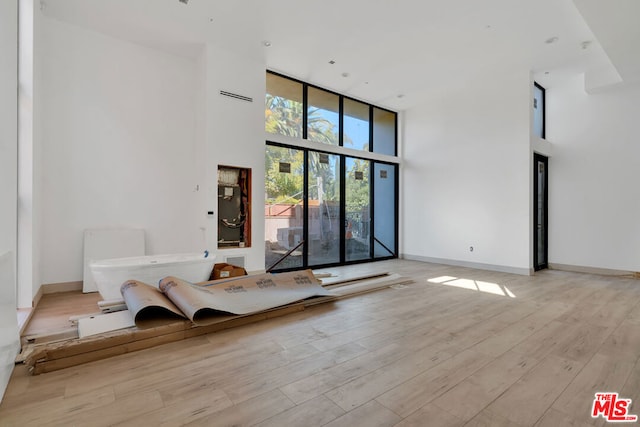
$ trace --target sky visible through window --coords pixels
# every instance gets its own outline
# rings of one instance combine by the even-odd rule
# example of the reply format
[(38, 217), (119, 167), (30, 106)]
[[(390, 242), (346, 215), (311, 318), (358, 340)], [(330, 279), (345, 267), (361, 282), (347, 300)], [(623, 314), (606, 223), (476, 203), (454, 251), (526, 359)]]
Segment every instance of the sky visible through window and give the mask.
[[(369, 147), (369, 122), (367, 121), (345, 115), (343, 123), (345, 137), (343, 143), (345, 147), (368, 151)], [(334, 125), (332, 131), (337, 137), (339, 131), (338, 126), (339, 114), (336, 112), (311, 106), (310, 107), (310, 111), (313, 107), (313, 110), (318, 117)]]
[(363, 120), (345, 115), (343, 124), (344, 128), (344, 137), (343, 146), (368, 151), (369, 145), (369, 125), (368, 121)]

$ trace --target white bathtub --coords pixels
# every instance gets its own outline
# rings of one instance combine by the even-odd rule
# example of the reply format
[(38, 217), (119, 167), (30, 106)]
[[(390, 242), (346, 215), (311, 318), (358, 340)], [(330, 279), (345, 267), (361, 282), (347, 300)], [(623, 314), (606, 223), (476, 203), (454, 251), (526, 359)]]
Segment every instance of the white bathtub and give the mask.
[(213, 267), (215, 256), (205, 253), (174, 254), (120, 258), (92, 261), (89, 265), (99, 292), (104, 300), (122, 299), (120, 287), (126, 280), (138, 280), (157, 287), (160, 279), (171, 275), (192, 282), (201, 282), (209, 279)]

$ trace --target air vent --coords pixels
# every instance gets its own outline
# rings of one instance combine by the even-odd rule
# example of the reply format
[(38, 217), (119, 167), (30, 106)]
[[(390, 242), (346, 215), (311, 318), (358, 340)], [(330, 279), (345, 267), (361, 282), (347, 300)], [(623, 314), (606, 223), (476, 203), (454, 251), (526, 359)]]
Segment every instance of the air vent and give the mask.
[(248, 102), (253, 102), (253, 98), (233, 93), (221, 90), (220, 91), (220, 95), (221, 95), (237, 99)]

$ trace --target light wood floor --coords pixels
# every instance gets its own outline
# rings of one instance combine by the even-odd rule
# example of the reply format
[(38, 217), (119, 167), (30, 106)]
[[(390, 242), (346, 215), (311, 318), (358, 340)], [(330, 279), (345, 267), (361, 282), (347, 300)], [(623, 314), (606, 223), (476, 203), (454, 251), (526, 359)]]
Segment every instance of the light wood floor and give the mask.
[(102, 300), (99, 293), (82, 293), (82, 291), (76, 291), (74, 292), (64, 292), (47, 294), (43, 295), (39, 303), (23, 333), (23, 337), (48, 335), (71, 327), (70, 316), (91, 314), (101, 312), (97, 304)]
[(0, 426), (52, 425), (77, 426), (110, 425), (279, 426), (560, 426), (605, 425), (604, 420), (589, 417), (595, 391), (612, 391), (635, 401), (631, 413), (640, 415), (640, 284), (638, 280), (544, 270), (531, 277), (397, 260), (355, 267), (366, 271), (379, 270), (396, 272), (413, 277), (416, 283), (309, 308), (303, 312), (38, 376), (28, 376), (23, 367), (17, 365), (0, 408)]

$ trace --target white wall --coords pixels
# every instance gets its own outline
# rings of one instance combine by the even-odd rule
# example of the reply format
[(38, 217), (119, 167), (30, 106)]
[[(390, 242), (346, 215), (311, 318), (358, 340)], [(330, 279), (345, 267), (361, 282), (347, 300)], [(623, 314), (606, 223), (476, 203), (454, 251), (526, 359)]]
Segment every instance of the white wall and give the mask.
[[(206, 139), (207, 209), (215, 212), (214, 217), (207, 219), (207, 236), (210, 247), (216, 248), (218, 219), (217, 210), (217, 167), (221, 165), (251, 168), (252, 176), (252, 220), (251, 231), (252, 237), (251, 248), (233, 249), (221, 249), (218, 253), (218, 259), (222, 261), (227, 256), (246, 256), (245, 268), (250, 271), (264, 270), (265, 233), (264, 228), (264, 190), (265, 162), (264, 99), (266, 88), (265, 65), (210, 46), (206, 50), (207, 103), (206, 108)], [(219, 95), (220, 90), (254, 98), (252, 103)]]
[(15, 261), (14, 252), (0, 252), (0, 401), (1, 401), (8, 383), (15, 364), (15, 359), (20, 349), (19, 334), (17, 322), (15, 299)]
[(40, 284), (40, 266), (41, 212), (42, 176), (41, 172), (42, 160), (42, 143), (40, 129), (41, 106), (38, 100), (41, 71), (40, 67), (41, 61), (37, 53), (40, 46), (42, 13), (39, 7), (34, 7), (36, 0), (19, 0), (19, 65), (18, 136), (18, 207), (17, 278), (18, 284), (17, 303), (20, 308), (30, 307)]
[(42, 19), (42, 47), (38, 52), (42, 65), (42, 87), (36, 94), (42, 109), (42, 130), (43, 164), (39, 171), (43, 181), (41, 208), (43, 219), (41, 238), (41, 263), (42, 284), (82, 280), (83, 229), (116, 226), (143, 228), (146, 232), (147, 252), (151, 254), (205, 250), (204, 237), (196, 216), (198, 203), (196, 161), (196, 91), (203, 86), (197, 80), (196, 62), (49, 19)]
[[(5, 1), (0, 3), (0, 54), (3, 59), (0, 63), (0, 202), (0, 253), (16, 250), (16, 226), (17, 216), (16, 212), (17, 182), (17, 1)], [(15, 285), (11, 288), (15, 293)]]
[(16, 311), (16, 297), (15, 264), (17, 213), (17, 60), (17, 25), (18, 13), (17, 0), (0, 2), (0, 55), (3, 59), (0, 63), (0, 400), (2, 399), (14, 365), (15, 356), (19, 349), (19, 344)]
[(549, 263), (632, 271), (640, 271), (640, 187), (638, 108), (640, 104), (640, 85), (627, 86), (601, 93), (589, 95), (585, 93), (582, 78), (574, 78), (564, 84), (546, 88), (547, 136), (553, 146), (553, 155), (549, 161)]
[(446, 97), (406, 111), (404, 118), (401, 218), (403, 222), (401, 232), (401, 253), (408, 258), (441, 261), (528, 274), (530, 265), (530, 137), (529, 132), (530, 100), (529, 73), (523, 69), (522, 73), (474, 82), (462, 90), (451, 93)]
[[(42, 258), (42, 284), (82, 280), (82, 233), (85, 228), (122, 226), (145, 229), (149, 254), (210, 250), (221, 260), (226, 256), (245, 255), (247, 270), (264, 269), (264, 124), (265, 65), (211, 47), (205, 48), (197, 61), (175, 56), (44, 17), (42, 24), (42, 48), (38, 50), (42, 63), (41, 90), (37, 92), (42, 106), (43, 165), (41, 169), (43, 226), (41, 250)], [(217, 168), (219, 164), (252, 168), (252, 247), (217, 251)], [(253, 104), (219, 96), (220, 89), (255, 98)], [(216, 212), (213, 217), (206, 215), (209, 210)]]

